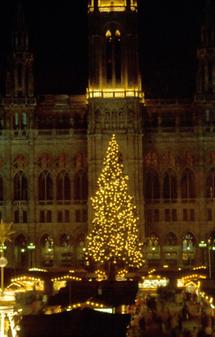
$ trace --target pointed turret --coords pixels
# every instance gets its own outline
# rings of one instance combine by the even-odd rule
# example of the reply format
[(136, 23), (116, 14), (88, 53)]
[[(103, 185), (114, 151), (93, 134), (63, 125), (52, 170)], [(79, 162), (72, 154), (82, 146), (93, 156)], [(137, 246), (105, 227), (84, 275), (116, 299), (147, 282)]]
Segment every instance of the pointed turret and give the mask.
[(29, 49), (29, 45), (28, 32), (26, 26), (24, 12), (22, 4), (18, 4), (14, 26), (14, 30), (12, 36), (12, 49), (11, 51), (9, 67), (6, 78), (6, 97), (20, 97), (25, 98), (34, 96), (33, 73), (33, 55)]
[(201, 29), (201, 33), (200, 46), (197, 51), (198, 68), (197, 71), (197, 98), (210, 99), (215, 99), (215, 19), (214, 21), (215, 13), (215, 0), (207, 0), (203, 17), (203, 23)]

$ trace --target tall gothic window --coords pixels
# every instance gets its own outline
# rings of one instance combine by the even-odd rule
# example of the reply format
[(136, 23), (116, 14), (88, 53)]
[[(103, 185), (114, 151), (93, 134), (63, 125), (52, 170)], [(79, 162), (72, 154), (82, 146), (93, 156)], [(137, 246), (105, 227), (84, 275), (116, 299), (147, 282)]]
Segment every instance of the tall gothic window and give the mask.
[(158, 174), (155, 170), (151, 170), (147, 172), (145, 178), (145, 196), (146, 200), (150, 202), (152, 201), (160, 198), (160, 182)]
[(181, 195), (182, 199), (188, 200), (189, 199), (194, 199), (195, 197), (195, 177), (193, 172), (189, 169), (185, 169), (182, 175), (181, 182)]
[(57, 200), (59, 201), (66, 200), (70, 200), (71, 196), (71, 187), (69, 175), (65, 171), (61, 171), (57, 176), (56, 182), (56, 186)]
[(48, 171), (43, 171), (39, 176), (38, 190), (39, 198), (40, 201), (45, 201), (52, 200), (53, 198), (53, 181), (51, 175)]
[(113, 32), (109, 30), (107, 31), (105, 36), (106, 38), (106, 78), (107, 82), (112, 82), (113, 80), (116, 84), (121, 82), (121, 34), (119, 30), (118, 29)]
[(77, 172), (74, 178), (74, 200), (87, 200), (88, 196), (88, 185), (87, 172), (83, 170), (81, 170)]
[(213, 169), (215, 168), (211, 169), (207, 177), (206, 184), (206, 197), (209, 198), (215, 198), (215, 169)]
[(175, 201), (177, 198), (177, 182), (175, 173), (171, 170), (168, 170), (164, 175), (163, 184), (163, 198), (169, 201)]
[(21, 171), (19, 171), (14, 177), (14, 200), (18, 200), (22, 201), (23, 200), (27, 200), (28, 198), (28, 183), (27, 178), (23, 172)]

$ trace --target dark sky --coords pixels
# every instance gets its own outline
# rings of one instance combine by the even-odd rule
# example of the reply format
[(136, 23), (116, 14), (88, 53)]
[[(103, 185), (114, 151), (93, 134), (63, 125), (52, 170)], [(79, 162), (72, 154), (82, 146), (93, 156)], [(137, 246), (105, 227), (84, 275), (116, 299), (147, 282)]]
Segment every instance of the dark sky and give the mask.
[[(195, 55), (199, 37), (200, 22), (202, 14), (202, 7), (205, 0), (141, 0), (139, 17), (140, 37), (141, 63), (143, 74), (143, 83), (146, 88), (148, 95), (159, 96), (181, 96), (190, 94), (194, 86), (194, 75), (196, 63)], [(20, 0), (23, 4), (29, 29), (31, 45), (35, 55), (36, 85), (37, 93), (71, 93), (80, 92), (84, 93), (87, 85), (87, 0), (62, 0), (57, 2), (48, 0)], [(8, 0), (1, 3), (0, 18), (0, 60), (4, 59), (10, 43), (10, 34), (16, 0)]]

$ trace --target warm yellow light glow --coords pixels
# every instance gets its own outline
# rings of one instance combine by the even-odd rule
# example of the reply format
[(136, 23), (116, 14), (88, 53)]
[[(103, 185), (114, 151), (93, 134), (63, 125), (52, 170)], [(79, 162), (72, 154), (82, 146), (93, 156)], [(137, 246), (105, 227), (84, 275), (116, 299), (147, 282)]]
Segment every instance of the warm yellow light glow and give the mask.
[(102, 90), (100, 89), (91, 88), (87, 89), (87, 98), (120, 98), (135, 97), (141, 99), (142, 102), (144, 99), (144, 95), (142, 91), (137, 88), (130, 88), (126, 89), (122, 88), (103, 88)]
[(51, 279), (51, 280), (53, 283), (53, 287), (54, 291), (58, 291), (62, 288), (66, 286), (68, 280), (69, 281), (79, 281), (83, 280), (79, 277), (70, 275), (63, 275), (65, 276), (61, 276), (56, 278)]
[(138, 219), (132, 197), (128, 194), (128, 177), (123, 172), (123, 166), (119, 151), (119, 147), (114, 134), (109, 143), (105, 158), (104, 159), (102, 171), (98, 179), (98, 189), (94, 197), (91, 198), (92, 202), (92, 207), (94, 211), (94, 217), (91, 230), (87, 237), (86, 244), (86, 252), (85, 254), (87, 266), (93, 263), (102, 269), (107, 271), (125, 268), (127, 269), (132, 268), (140, 269), (143, 264), (142, 244), (139, 242)]
[(168, 285), (169, 281), (170, 280), (166, 278), (156, 277), (144, 277), (142, 281), (140, 283), (139, 281), (138, 288), (141, 289), (147, 290), (152, 289), (150, 290), (154, 289), (154, 290), (158, 288), (159, 287), (166, 287)]
[(112, 34), (111, 34), (110, 30), (107, 30), (105, 36), (107, 37), (105, 38), (111, 37)]
[(10, 288), (17, 288), (17, 291), (32, 291), (30, 290), (44, 291), (44, 281), (39, 278), (32, 277), (28, 276), (21, 276), (19, 277), (18, 277), (11, 279), (11, 284), (7, 287)]
[[(122, 12), (126, 10), (126, 0), (98, 0), (98, 10), (101, 12)], [(135, 11), (137, 10), (137, 0), (131, 0), (130, 3), (130, 10)], [(88, 6), (88, 11), (90, 12), (94, 11), (95, 7), (95, 2), (92, 0), (91, 1)]]
[(14, 311), (15, 299), (15, 293), (12, 291), (5, 290), (3, 294), (0, 295), (0, 337), (6, 337), (10, 336), (15, 337), (17, 336), (17, 332), (14, 319), (17, 314), (15, 310)]

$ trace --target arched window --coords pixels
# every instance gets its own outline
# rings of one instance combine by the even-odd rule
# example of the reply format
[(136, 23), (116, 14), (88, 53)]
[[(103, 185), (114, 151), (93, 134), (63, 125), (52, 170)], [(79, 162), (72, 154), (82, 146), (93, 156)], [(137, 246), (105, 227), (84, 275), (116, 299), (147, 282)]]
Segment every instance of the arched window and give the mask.
[(151, 171), (147, 171), (145, 177), (145, 199), (150, 202), (157, 199), (160, 199), (160, 182), (158, 174), (155, 170), (149, 170)]
[(215, 168), (211, 169), (207, 177), (206, 182), (206, 197), (209, 198), (215, 198), (215, 169), (213, 169)]
[(1, 203), (4, 199), (4, 194), (3, 183), (3, 179), (1, 175), (0, 177), (0, 201)]
[(182, 257), (183, 263), (187, 265), (191, 265), (194, 259), (195, 251), (195, 243), (196, 241), (192, 233), (188, 232), (183, 236), (182, 241)]
[(53, 265), (54, 255), (54, 241), (52, 237), (53, 236), (47, 235), (49, 234), (44, 234), (41, 239), (40, 241), (41, 249), (41, 256), (42, 260), (41, 263), (45, 266), (51, 266)]
[(177, 198), (177, 184), (176, 177), (175, 173), (172, 170), (168, 170), (164, 175), (163, 184), (163, 198), (169, 201), (175, 201)]
[(87, 172), (83, 170), (79, 170), (81, 171), (77, 172), (74, 178), (74, 200), (87, 200), (88, 196), (88, 185)]
[(172, 232), (170, 232), (166, 235), (165, 240), (165, 248), (164, 252), (165, 262), (169, 264), (177, 264), (178, 256), (178, 252), (177, 239), (176, 235)]
[(158, 236), (154, 233), (152, 233), (147, 237), (146, 241), (146, 245), (147, 259), (152, 260), (156, 260), (160, 258), (160, 247), (159, 240)]
[(28, 198), (28, 183), (27, 179), (25, 175), (22, 171), (19, 171), (14, 177), (14, 200), (27, 200)]
[(190, 169), (186, 169), (183, 173), (182, 175), (181, 182), (181, 195), (182, 199), (186, 199), (186, 200), (190, 199), (194, 199), (195, 197), (195, 179), (194, 174)]
[(183, 251), (193, 251), (195, 244), (195, 239), (193, 235), (193, 234), (188, 232), (188, 233), (185, 234), (183, 238), (182, 247)]
[(65, 233), (61, 235), (60, 240), (60, 250), (61, 254), (60, 259), (61, 264), (66, 266), (71, 265), (74, 259), (74, 246), (72, 240), (71, 235)]
[(67, 248), (70, 247), (71, 243), (71, 236), (68, 234), (65, 233), (61, 235), (60, 238), (60, 246)]
[(52, 200), (53, 198), (53, 183), (52, 178), (49, 172), (47, 171), (43, 171), (39, 176), (38, 190), (39, 198), (40, 201), (45, 201)]
[(121, 34), (120, 32), (117, 28), (114, 32), (109, 30), (107, 30), (105, 35), (106, 41), (106, 78), (107, 82), (111, 82), (120, 83), (121, 81)]
[(176, 235), (172, 232), (169, 232), (166, 237), (165, 242), (166, 245), (169, 246), (173, 246), (177, 245), (177, 239)]
[(69, 175), (65, 171), (61, 171), (57, 176), (56, 183), (56, 188), (57, 200), (60, 201), (70, 200), (71, 196), (71, 187)]
[(22, 234), (20, 234), (16, 237), (15, 242), (15, 251), (14, 249), (15, 257), (15, 262), (17, 267), (19, 267), (23, 268), (27, 267), (28, 260), (27, 251), (27, 241), (24, 235)]

